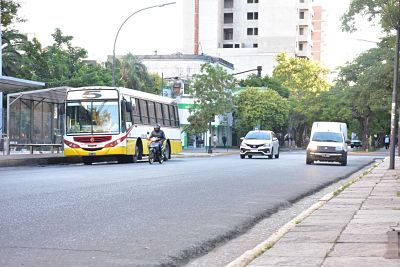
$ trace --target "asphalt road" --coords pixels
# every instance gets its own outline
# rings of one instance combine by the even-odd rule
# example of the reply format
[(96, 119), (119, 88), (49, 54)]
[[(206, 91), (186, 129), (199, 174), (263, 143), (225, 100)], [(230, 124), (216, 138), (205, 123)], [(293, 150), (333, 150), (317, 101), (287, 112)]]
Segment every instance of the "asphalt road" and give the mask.
[(346, 167), (331, 164), (321, 165), (306, 165), (304, 152), (282, 153), (280, 159), (239, 159), (238, 155), (221, 157), (174, 159), (163, 164), (101, 164), (89, 166), (78, 165), (13, 168), (0, 168), (0, 266), (172, 266), (179, 265), (246, 231), (257, 222), (275, 212), (278, 208), (293, 202), (314, 191), (354, 172), (371, 161), (373, 157), (363, 156), (350, 156)]

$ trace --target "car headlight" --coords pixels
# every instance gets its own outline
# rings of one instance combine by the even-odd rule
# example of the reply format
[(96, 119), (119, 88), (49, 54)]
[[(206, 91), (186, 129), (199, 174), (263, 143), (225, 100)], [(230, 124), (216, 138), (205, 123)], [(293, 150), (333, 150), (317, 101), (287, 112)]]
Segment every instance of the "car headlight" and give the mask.
[(343, 150), (343, 146), (336, 146), (335, 149), (336, 151), (340, 151)]
[(317, 145), (315, 144), (309, 144), (307, 148), (309, 151), (314, 151), (312, 152), (317, 151)]
[(269, 148), (270, 147), (270, 143), (267, 143), (261, 146), (264, 147)]
[(248, 148), (248, 145), (246, 143), (242, 142), (240, 146), (240, 147), (244, 148)]

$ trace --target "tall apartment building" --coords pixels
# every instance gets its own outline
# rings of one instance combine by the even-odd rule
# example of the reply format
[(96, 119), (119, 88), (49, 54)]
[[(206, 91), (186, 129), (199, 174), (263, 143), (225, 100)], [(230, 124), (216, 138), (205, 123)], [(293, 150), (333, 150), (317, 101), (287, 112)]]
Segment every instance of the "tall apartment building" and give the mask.
[(295, 56), (311, 58), (312, 40), (311, 35), (313, 28), (312, 21), (313, 15), (312, 0), (184, 0), (183, 5), (183, 54), (194, 54), (203, 53), (219, 57), (233, 63), (235, 67), (235, 73), (258, 68), (256, 66), (262, 66), (264, 74), (271, 74), (275, 63), (274, 57), (283, 51)]

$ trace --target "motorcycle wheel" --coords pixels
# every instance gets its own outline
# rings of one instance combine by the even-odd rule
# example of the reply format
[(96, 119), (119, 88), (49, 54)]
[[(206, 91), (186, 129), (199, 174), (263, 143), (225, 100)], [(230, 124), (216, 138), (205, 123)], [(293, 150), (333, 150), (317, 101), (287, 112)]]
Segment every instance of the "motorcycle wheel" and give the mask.
[(150, 151), (149, 154), (149, 164), (152, 164), (154, 161), (154, 156), (155, 156), (153, 151)]
[(164, 156), (162, 152), (161, 154), (158, 155), (158, 161), (161, 165), (162, 164), (164, 160)]

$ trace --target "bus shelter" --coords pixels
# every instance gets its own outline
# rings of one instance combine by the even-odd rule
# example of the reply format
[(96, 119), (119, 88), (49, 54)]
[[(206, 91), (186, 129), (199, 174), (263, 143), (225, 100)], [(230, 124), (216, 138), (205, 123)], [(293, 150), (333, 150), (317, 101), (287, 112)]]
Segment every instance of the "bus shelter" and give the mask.
[(16, 151), (26, 149), (33, 153), (37, 150), (43, 151), (44, 150), (52, 151), (56, 148), (62, 147), (62, 137), (64, 133), (65, 100), (66, 92), (69, 87), (59, 87), (55, 88), (51, 88), (7, 94), (7, 134), (5, 150), (8, 155), (11, 150)]

